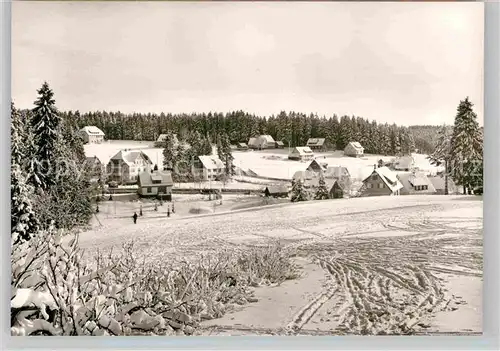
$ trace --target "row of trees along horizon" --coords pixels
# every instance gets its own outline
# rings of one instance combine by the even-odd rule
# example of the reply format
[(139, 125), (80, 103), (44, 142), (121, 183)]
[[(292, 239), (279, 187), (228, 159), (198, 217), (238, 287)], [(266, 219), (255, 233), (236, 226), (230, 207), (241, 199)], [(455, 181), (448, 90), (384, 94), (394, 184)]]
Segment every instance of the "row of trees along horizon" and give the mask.
[[(62, 112), (57, 109), (53, 93), (46, 81), (38, 91), (38, 97), (32, 110), (17, 110), (13, 102), (11, 106), (11, 222), (13, 239), (18, 240), (27, 240), (38, 231), (47, 228), (52, 220), (58, 228), (70, 228), (87, 224), (93, 214), (92, 197), (97, 187), (103, 187), (102, 182), (93, 186), (90, 181), (93, 170), (85, 164), (85, 153), (82, 139), (78, 135), (78, 130), (84, 125), (95, 125), (104, 130), (110, 139), (134, 140), (154, 140), (159, 133), (179, 134), (179, 140), (184, 140), (192, 145), (191, 151), (173, 148), (170, 139), (164, 153), (166, 165), (171, 167), (182, 158), (191, 159), (196, 155), (211, 153), (211, 143), (215, 141), (222, 159), (227, 165), (231, 164), (230, 143), (247, 140), (250, 136), (267, 133), (279, 140), (296, 145), (304, 145), (309, 137), (324, 137), (335, 147), (341, 149), (351, 140), (358, 140), (363, 144), (367, 153), (382, 154), (410, 153), (415, 145), (410, 128), (371, 122), (361, 118), (340, 117), (320, 118), (292, 112), (265, 119), (239, 111), (226, 114), (157, 115), (149, 114), (124, 115), (119, 113), (96, 112), (81, 115), (77, 112)], [(445, 164), (450, 175), (456, 183), (464, 186), (464, 194), (482, 183), (482, 132), (471, 102), (467, 98), (458, 105), (455, 125), (451, 128), (442, 127), (432, 138), (436, 140), (430, 158), (436, 164)], [(65, 172), (48, 173), (47, 165), (54, 165), (59, 162), (66, 166)], [(209, 140), (209, 135), (217, 136), (217, 140)], [(477, 168), (477, 160), (481, 161), (481, 168)], [(233, 171), (227, 166), (226, 173)]]

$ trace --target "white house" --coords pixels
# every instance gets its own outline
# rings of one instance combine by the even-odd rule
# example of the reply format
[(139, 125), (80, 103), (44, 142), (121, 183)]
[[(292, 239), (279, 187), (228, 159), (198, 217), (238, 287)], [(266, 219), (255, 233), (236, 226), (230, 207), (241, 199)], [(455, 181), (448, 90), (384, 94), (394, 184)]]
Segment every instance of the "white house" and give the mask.
[(250, 148), (262, 150), (260, 149), (269, 149), (276, 148), (276, 142), (271, 135), (261, 135), (259, 136), (250, 138), (248, 142), (248, 147)]
[(364, 148), (362, 146), (359, 142), (352, 142), (348, 143), (344, 150), (344, 155), (346, 156), (355, 157), (359, 157), (363, 156), (364, 152)]
[(140, 172), (150, 170), (153, 164), (149, 157), (144, 152), (135, 150), (133, 151), (125, 149), (126, 150), (121, 150), (110, 159), (107, 166), (107, 172), (109, 180), (127, 184), (136, 183)]
[(104, 140), (104, 136), (105, 136), (104, 132), (95, 126), (86, 126), (81, 129), (80, 128), (79, 134), (83, 139), (85, 143), (93, 144), (94, 143), (102, 143)]
[(288, 159), (293, 160), (297, 160), (302, 161), (311, 160), (314, 158), (314, 154), (310, 148), (308, 147), (294, 147), (291, 151), (288, 157)]
[(216, 180), (217, 177), (224, 174), (225, 168), (224, 163), (220, 160), (218, 156), (212, 155), (206, 155), (204, 156), (198, 156), (198, 157), (193, 164), (192, 169), (193, 176), (202, 180)]

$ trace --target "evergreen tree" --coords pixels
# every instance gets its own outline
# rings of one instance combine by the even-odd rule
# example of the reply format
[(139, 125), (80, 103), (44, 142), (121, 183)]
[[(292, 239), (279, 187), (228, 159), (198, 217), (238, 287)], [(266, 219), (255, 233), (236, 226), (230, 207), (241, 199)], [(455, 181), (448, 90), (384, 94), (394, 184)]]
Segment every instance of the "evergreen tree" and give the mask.
[[(26, 139), (25, 127), (20, 115), (19, 111), (15, 108), (14, 103), (11, 103), (11, 164), (21, 165), (25, 162), (26, 152)], [(21, 167), (22, 170), (25, 167)]]
[(202, 141), (199, 153), (197, 156), (208, 155), (212, 155), (213, 151), (212, 143), (211, 143), (210, 139), (207, 134), (207, 136), (206, 137), (202, 139)]
[(463, 186), (464, 193), (470, 193), (478, 181), (477, 165), (482, 162), (483, 157), (482, 150), (482, 135), (477, 120), (477, 116), (473, 110), (473, 105), (467, 97), (465, 100), (461, 101), (457, 109), (457, 113), (450, 142), (450, 169), (453, 180), (458, 184)]
[(297, 180), (292, 183), (291, 198), (291, 202), (307, 201), (308, 200), (308, 196), (307, 192), (304, 187), (302, 180), (298, 179), (300, 180)]
[(166, 135), (164, 142), (163, 159), (163, 165), (166, 169), (170, 169), (171, 170), (175, 169), (177, 157), (177, 150), (174, 135), (169, 131)]
[(324, 200), (329, 199), (329, 193), (323, 174), (321, 173), (319, 177), (319, 182), (318, 187), (316, 190), (315, 196), (315, 200)]
[(227, 135), (223, 133), (219, 138), (217, 145), (217, 150), (218, 156), (225, 166), (225, 175), (230, 176), (234, 174), (234, 168), (232, 152), (229, 139)]
[(19, 165), (17, 164), (11, 164), (11, 171), (11, 235), (13, 244), (22, 241), (28, 241), (39, 231), (39, 222), (34, 211), (31, 200), (33, 193), (33, 189), (27, 182)]
[(29, 240), (39, 230), (39, 223), (32, 206), (31, 200), (33, 193), (33, 189), (27, 183), (26, 177), (23, 174), (23, 167), (21, 166), (25, 160), (26, 154), (25, 150), (26, 136), (24, 132), (24, 125), (19, 113), (12, 102), (11, 107), (11, 230), (12, 242), (16, 243)]
[(54, 94), (46, 81), (38, 91), (39, 97), (34, 103), (35, 107), (33, 110), (33, 114), (31, 123), (34, 136), (35, 152), (34, 159), (32, 163), (32, 173), (30, 181), (35, 186), (44, 190), (55, 184), (55, 180), (53, 172), (55, 171), (56, 153), (59, 128), (61, 120), (55, 105)]
[(438, 166), (444, 166), (445, 186), (445, 195), (449, 194), (448, 193), (448, 182), (449, 164), (451, 152), (451, 147), (450, 142), (451, 134), (449, 128), (444, 124), (438, 132), (438, 139), (435, 146), (434, 151), (428, 158), (431, 164)]

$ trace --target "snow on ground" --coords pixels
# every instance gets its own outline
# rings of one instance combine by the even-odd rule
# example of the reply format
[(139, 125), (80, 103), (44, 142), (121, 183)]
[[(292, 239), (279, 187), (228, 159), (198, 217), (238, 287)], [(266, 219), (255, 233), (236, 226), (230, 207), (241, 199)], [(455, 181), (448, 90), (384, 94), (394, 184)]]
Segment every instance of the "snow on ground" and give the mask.
[[(451, 332), (460, 333), (481, 332), (482, 230), (482, 203), (472, 196), (419, 196), (360, 198), (280, 204), (246, 210), (231, 211), (229, 206), (212, 214), (165, 217), (144, 216), (135, 226), (130, 218), (109, 218), (103, 225), (81, 234), (80, 243), (89, 255), (100, 249), (119, 247), (128, 240), (135, 239), (142, 255), (148, 260), (160, 260), (166, 257), (194, 259), (201, 253), (262, 244), (278, 239), (302, 257), (305, 276), (302, 280), (291, 281), (279, 287), (257, 289), (258, 302), (205, 326), (207, 334), (279, 334), (281, 330), (294, 329), (297, 334), (350, 334), (405, 333), (428, 333)], [(319, 272), (310, 265), (323, 268)]]

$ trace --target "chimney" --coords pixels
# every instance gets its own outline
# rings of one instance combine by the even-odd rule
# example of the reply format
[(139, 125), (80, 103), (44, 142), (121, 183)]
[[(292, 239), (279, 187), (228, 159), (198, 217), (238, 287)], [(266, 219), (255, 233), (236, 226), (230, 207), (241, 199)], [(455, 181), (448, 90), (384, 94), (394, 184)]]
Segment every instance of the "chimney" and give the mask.
[(374, 164), (374, 170), (378, 169), (377, 168), (377, 164)]

